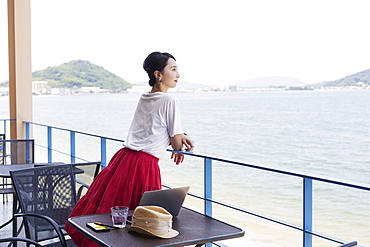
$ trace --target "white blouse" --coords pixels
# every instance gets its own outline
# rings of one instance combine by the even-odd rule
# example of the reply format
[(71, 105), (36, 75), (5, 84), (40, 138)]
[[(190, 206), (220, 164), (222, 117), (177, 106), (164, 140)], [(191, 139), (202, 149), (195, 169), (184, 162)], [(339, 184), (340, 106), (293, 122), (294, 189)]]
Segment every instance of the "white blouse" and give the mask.
[(159, 92), (153, 93), (146, 93), (142, 95), (138, 103), (134, 117), (130, 127), (126, 141), (124, 144), (127, 148), (134, 150), (146, 152), (158, 158), (163, 158), (170, 143), (170, 138), (178, 134), (182, 134), (181, 120), (180, 116), (179, 101), (175, 96), (167, 93)]

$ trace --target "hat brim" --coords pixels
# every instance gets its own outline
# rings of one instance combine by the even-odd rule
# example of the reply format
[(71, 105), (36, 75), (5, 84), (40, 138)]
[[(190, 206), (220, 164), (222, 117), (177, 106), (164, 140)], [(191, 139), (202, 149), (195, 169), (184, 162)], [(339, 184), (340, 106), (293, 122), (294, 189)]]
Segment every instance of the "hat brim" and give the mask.
[(165, 234), (155, 234), (147, 230), (137, 226), (130, 226), (128, 230), (129, 231), (134, 231), (138, 233), (139, 233), (156, 237), (163, 238), (171, 238), (176, 237), (179, 233), (179, 232), (173, 229), (172, 229), (168, 232)]

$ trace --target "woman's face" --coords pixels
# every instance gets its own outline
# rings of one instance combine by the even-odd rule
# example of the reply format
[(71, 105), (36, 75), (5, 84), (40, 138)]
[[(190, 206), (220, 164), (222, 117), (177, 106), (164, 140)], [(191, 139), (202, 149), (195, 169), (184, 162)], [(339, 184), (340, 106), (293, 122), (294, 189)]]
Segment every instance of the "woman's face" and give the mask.
[(168, 88), (172, 88), (176, 87), (180, 75), (178, 71), (177, 64), (175, 60), (171, 58), (170, 57), (166, 66), (161, 74), (162, 87), (163, 86), (164, 86)]

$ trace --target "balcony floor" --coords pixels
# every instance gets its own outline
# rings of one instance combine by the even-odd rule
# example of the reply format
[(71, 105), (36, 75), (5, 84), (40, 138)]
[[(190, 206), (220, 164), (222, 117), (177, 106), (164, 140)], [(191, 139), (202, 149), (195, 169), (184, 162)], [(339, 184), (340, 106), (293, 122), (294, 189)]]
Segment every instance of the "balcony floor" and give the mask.
[[(13, 201), (12, 195), (8, 195), (8, 202), (5, 195), (5, 202), (3, 199), (3, 195), (0, 195), (0, 209), (1, 207), (0, 214), (0, 225), (11, 219), (12, 215), (12, 211)], [(9, 237), (13, 236), (12, 235), (12, 227), (10, 223), (9, 225), (1, 229), (0, 230), (0, 238)], [(0, 246), (2, 246), (1, 243)]]

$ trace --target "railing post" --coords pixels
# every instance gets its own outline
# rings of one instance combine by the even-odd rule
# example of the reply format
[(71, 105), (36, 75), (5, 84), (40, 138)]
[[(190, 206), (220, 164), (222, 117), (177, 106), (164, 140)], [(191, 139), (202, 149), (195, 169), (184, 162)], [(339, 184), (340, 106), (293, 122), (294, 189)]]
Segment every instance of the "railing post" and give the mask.
[(102, 169), (106, 167), (106, 161), (107, 157), (106, 150), (106, 138), (101, 137), (101, 167)]
[(48, 162), (51, 163), (52, 161), (52, 129), (49, 125), (47, 128), (47, 139), (48, 145), (47, 143), (48, 147)]
[(6, 119), (3, 120), (4, 128), (4, 134), (6, 134)]
[(212, 200), (212, 160), (207, 158), (205, 158), (204, 161), (204, 185), (205, 203), (205, 214), (208, 216), (212, 216), (212, 202), (208, 200)]
[[(209, 200), (212, 200), (212, 159), (205, 158), (204, 161), (204, 183), (205, 211), (205, 215), (210, 216), (212, 216), (212, 202)], [(205, 247), (211, 247), (212, 245), (212, 243), (207, 243), (206, 242)]]
[(75, 131), (70, 131), (70, 156), (72, 165), (74, 162), (75, 164), (76, 159), (75, 146)]
[(304, 178), (303, 193), (303, 223), (304, 227), (303, 232), (303, 246), (306, 247), (312, 247), (312, 234), (310, 234), (312, 231), (312, 179), (306, 178)]
[[(30, 123), (28, 122), (26, 122), (26, 139), (30, 139)], [(4, 133), (6, 133), (5, 131)]]
[[(32, 141), (26, 141), (26, 163), (33, 163), (35, 162), (34, 159), (31, 159), (31, 154), (30, 150), (31, 150), (30, 146), (32, 145), (29, 145), (33, 143), (33, 147), (34, 146), (34, 142)], [(34, 150), (31, 151), (34, 152)]]

